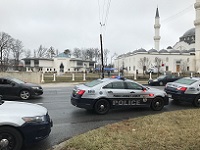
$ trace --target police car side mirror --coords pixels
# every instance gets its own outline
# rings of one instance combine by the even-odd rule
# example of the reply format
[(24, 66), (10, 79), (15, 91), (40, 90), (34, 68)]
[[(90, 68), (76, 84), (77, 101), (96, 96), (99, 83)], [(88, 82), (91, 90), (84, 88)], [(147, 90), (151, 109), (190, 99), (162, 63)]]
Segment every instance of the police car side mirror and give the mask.
[(142, 90), (145, 91), (147, 90), (147, 88), (143, 87), (142, 86)]

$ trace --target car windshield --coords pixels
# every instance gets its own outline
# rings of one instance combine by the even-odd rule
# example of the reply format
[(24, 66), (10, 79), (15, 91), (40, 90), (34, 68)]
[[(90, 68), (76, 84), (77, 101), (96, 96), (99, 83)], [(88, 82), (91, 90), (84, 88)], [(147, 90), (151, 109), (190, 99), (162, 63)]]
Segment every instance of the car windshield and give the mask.
[(104, 81), (98, 80), (93, 80), (93, 81), (85, 83), (84, 85), (90, 87), (94, 87), (94, 86), (99, 84), (103, 82)]
[(183, 78), (175, 81), (177, 83), (188, 85), (190, 85), (198, 81), (194, 79), (189, 79)]
[(24, 83), (25, 83), (25, 82), (16, 78), (12, 78), (12, 82), (13, 81), (19, 84)]

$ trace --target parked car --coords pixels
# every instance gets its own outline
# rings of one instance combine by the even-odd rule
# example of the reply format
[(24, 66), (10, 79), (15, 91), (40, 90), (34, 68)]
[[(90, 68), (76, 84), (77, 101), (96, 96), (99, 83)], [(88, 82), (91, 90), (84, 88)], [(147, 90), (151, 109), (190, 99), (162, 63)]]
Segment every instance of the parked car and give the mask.
[(114, 77), (110, 78), (98, 79), (87, 83), (75, 86), (71, 97), (71, 104), (77, 107), (82, 108), (89, 110), (93, 110), (98, 114), (105, 114), (111, 109), (119, 108), (142, 107), (152, 107), (150, 108), (156, 111), (158, 111), (162, 110), (162, 108), (166, 105), (168, 105), (169, 101), (166, 93), (162, 90), (157, 89), (148, 87), (146, 87), (134, 81), (120, 77)]
[(36, 84), (30, 83), (25, 82), (16, 78), (8, 77), (0, 77), (0, 95), (7, 96), (17, 96), (24, 100), (26, 100), (33, 96), (43, 95), (43, 90), (41, 86)]
[[(146, 70), (146, 72), (147, 74), (152, 73), (153, 74), (157, 74), (158, 72), (158, 68), (157, 67), (153, 67)], [(164, 73), (163, 68), (160, 67), (159, 69), (159, 73), (163, 73), (163, 71)]]
[(176, 102), (182, 102), (180, 101), (188, 102), (192, 103), (195, 107), (200, 107), (200, 78), (192, 77), (185, 77), (183, 78), (182, 78), (173, 82), (167, 83), (164, 90), (165, 90), (169, 97), (171, 98)]
[(3, 150), (20, 150), (23, 145), (24, 145), (30, 144), (44, 139), (50, 134), (51, 130), (51, 128), (53, 124), (48, 114), (47, 109), (42, 106), (35, 104), (28, 103), (22, 102), (4, 101), (0, 99), (0, 149)]
[(148, 80), (148, 84), (153, 86), (157, 85), (161, 86), (165, 85), (169, 82), (172, 82), (177, 80), (181, 78), (181, 77), (173, 75), (162, 75), (160, 76), (153, 80), (154, 79)]

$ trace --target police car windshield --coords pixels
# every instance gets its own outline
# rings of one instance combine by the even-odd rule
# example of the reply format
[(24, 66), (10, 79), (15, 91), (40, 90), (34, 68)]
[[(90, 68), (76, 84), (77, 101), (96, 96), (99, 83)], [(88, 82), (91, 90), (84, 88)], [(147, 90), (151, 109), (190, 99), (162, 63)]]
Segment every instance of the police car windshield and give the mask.
[(189, 79), (183, 78), (175, 81), (177, 83), (188, 85), (190, 85), (198, 81), (194, 79)]
[(89, 87), (93, 87), (103, 82), (104, 81), (98, 80), (93, 80), (93, 81), (85, 83), (84, 85)]

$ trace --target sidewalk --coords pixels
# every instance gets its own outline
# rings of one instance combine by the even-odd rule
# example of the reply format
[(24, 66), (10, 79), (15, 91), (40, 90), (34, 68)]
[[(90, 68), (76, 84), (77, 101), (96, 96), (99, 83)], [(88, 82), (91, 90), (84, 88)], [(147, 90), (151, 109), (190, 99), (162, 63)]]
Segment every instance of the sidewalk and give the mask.
[(80, 82), (63, 82), (59, 83), (41, 83), (40, 85), (43, 87), (72, 87), (79, 84), (83, 84)]

